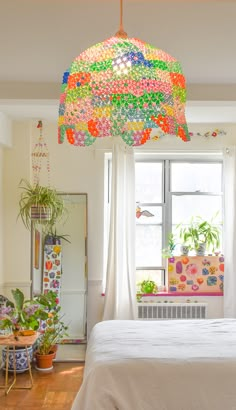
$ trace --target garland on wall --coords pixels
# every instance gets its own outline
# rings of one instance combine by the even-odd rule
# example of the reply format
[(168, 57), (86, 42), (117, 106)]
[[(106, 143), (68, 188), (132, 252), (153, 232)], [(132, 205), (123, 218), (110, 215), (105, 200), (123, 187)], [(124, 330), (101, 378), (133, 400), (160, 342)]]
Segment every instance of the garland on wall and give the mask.
[(218, 136), (226, 135), (227, 134), (226, 131), (219, 129), (215, 129), (212, 131), (208, 131), (204, 133), (196, 132), (190, 132), (189, 134), (192, 136), (198, 136), (207, 138), (211, 137), (215, 137), (214, 138)]
[[(219, 129), (213, 129), (215, 130), (204, 132), (206, 133), (198, 132), (189, 132), (189, 135), (192, 137), (203, 137), (207, 139), (212, 137), (214, 138), (220, 136), (226, 135), (227, 134), (225, 130)], [(155, 141), (161, 138), (165, 135), (162, 131), (158, 130), (156, 134), (150, 138), (151, 140)]]

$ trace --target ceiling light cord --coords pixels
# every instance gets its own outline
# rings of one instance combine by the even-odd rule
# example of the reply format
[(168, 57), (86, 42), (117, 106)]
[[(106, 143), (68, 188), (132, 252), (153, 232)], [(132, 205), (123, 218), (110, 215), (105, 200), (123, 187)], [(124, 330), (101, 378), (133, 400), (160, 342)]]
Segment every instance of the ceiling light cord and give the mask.
[(124, 31), (123, 22), (123, 0), (120, 0), (120, 24), (118, 32), (114, 35), (116, 35), (116, 37), (123, 38), (127, 38), (128, 36), (126, 32)]

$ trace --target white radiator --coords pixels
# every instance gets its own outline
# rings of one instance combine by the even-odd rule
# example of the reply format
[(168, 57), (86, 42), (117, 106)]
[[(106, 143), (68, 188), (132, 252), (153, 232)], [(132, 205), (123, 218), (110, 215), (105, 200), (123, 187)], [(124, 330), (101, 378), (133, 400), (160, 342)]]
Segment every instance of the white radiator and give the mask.
[(159, 320), (165, 319), (163, 320), (172, 319), (203, 319), (207, 318), (207, 303), (137, 303), (138, 315), (138, 319), (143, 320)]

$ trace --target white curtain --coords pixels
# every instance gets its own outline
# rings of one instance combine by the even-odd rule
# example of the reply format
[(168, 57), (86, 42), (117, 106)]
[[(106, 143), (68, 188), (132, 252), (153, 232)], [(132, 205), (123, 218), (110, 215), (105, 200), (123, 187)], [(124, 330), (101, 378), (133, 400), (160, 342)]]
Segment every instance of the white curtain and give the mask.
[(103, 320), (122, 319), (135, 319), (136, 300), (135, 279), (135, 181), (135, 169), (133, 148), (125, 147), (118, 143), (113, 145), (112, 158), (112, 176), (111, 199), (110, 226), (108, 252), (107, 272)]
[(224, 229), (224, 249), (225, 263), (224, 286), (224, 316), (229, 317), (236, 318), (236, 265), (235, 261), (236, 255), (236, 147), (234, 146), (225, 149), (224, 156)]

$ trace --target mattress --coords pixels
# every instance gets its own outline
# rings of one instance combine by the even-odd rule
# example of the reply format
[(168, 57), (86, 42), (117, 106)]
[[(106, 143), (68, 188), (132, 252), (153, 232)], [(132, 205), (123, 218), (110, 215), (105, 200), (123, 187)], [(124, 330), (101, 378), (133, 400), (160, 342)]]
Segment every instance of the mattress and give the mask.
[(236, 319), (204, 319), (201, 320), (131, 321), (106, 321), (96, 324), (91, 333), (86, 354), (85, 369), (83, 383), (73, 403), (72, 410), (195, 410), (236, 410)]

